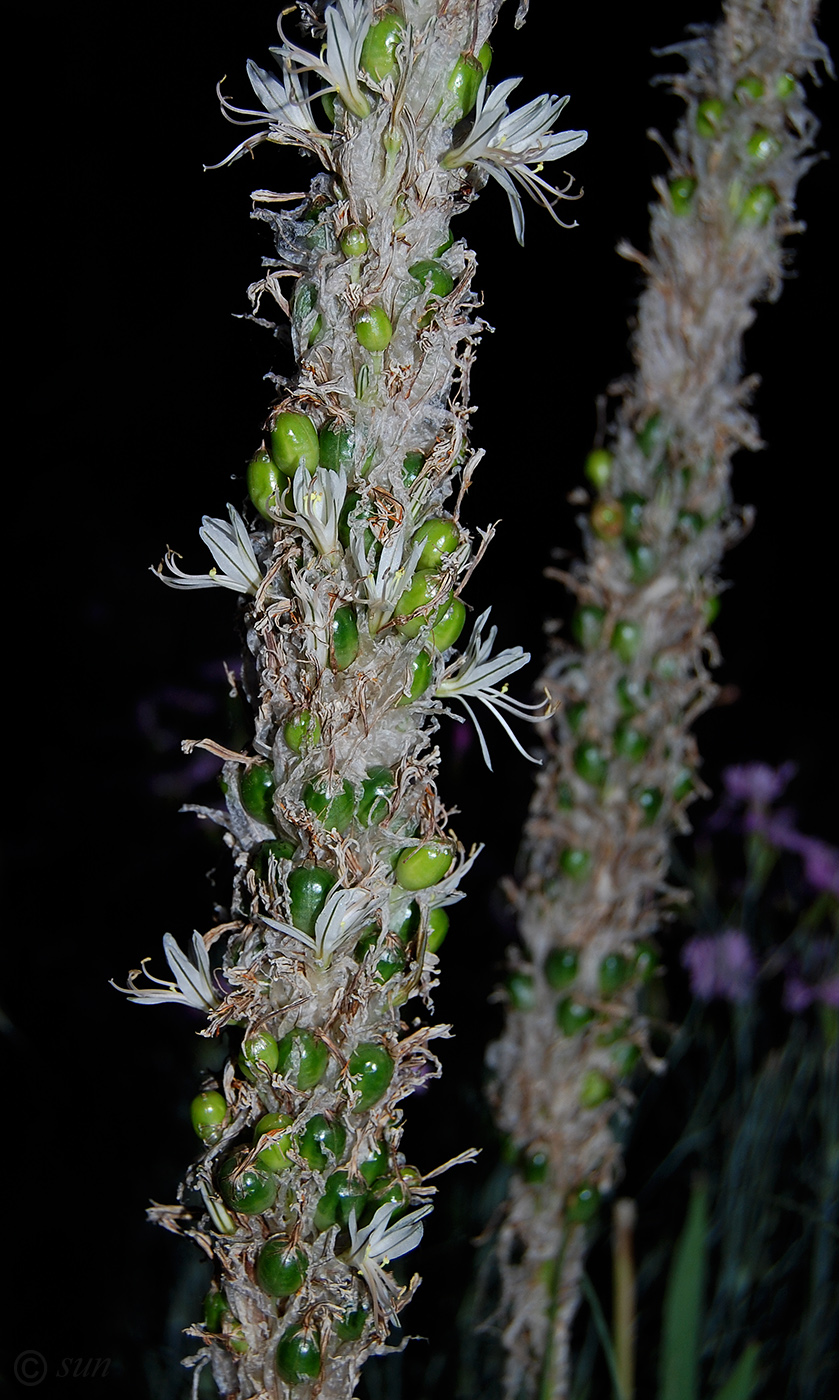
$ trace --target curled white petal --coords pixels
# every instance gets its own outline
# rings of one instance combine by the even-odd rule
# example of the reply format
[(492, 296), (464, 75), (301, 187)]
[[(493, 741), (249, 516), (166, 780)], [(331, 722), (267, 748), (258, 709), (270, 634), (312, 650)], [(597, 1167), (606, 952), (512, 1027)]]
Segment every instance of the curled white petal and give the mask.
[(208, 547), (217, 565), (205, 575), (192, 575), (184, 573), (175, 562), (176, 557), (172, 551), (167, 551), (166, 564), (174, 576), (170, 577), (163, 573), (162, 565), (153, 571), (168, 586), (188, 589), (218, 586), (245, 594), (256, 593), (263, 579), (244, 521), (232, 505), (228, 505), (229, 523), (209, 516), (203, 516), (199, 537)]
[(270, 51), (285, 64), (296, 65), (296, 72), (312, 71), (318, 73), (339, 96), (344, 105), (358, 117), (363, 118), (369, 115), (370, 104), (359, 84), (359, 73), (361, 49), (372, 20), (371, 0), (339, 0), (327, 9), (324, 16), (327, 33), (327, 39), (324, 53), (318, 56), (288, 40), (283, 32), (280, 18), (278, 25), (283, 45)]
[[(193, 936), (194, 963), (182, 951), (171, 934), (164, 935), (163, 944), (166, 960), (175, 978), (174, 982), (159, 979), (146, 972), (145, 965), (150, 959), (144, 959), (141, 968), (128, 973), (128, 987), (120, 987), (112, 981), (111, 985), (128, 995), (131, 1001), (137, 1004), (150, 1004), (172, 1002), (189, 1005), (201, 1011), (211, 1011), (218, 1006), (219, 1001), (212, 979), (208, 954), (202, 936), (196, 932)], [(144, 974), (149, 981), (158, 984), (156, 988), (137, 988), (135, 979)]]
[(357, 1229), (355, 1210), (351, 1212), (349, 1223), (351, 1243), (348, 1259), (364, 1277), (370, 1290), (376, 1319), (391, 1312), (392, 1300), (401, 1290), (400, 1284), (383, 1268), (387, 1263), (408, 1253), (421, 1242), (423, 1231), (421, 1222), (433, 1209), (429, 1203), (410, 1212), (391, 1224), (390, 1219), (394, 1210), (393, 1202), (385, 1202), (376, 1212), (370, 1224), (361, 1230)]
[(292, 488), (295, 511), (284, 510), (283, 514), (297, 524), (307, 535), (320, 554), (329, 555), (337, 549), (339, 541), (338, 532), (341, 514), (346, 496), (347, 482), (344, 473), (320, 467), (312, 475), (305, 466), (300, 466), (295, 473)]
[(370, 892), (359, 887), (348, 889), (334, 886), (327, 896), (323, 909), (315, 921), (314, 934), (310, 935), (283, 921), (264, 916), (262, 920), (267, 926), (292, 938), (305, 946), (314, 956), (314, 961), (321, 966), (328, 967), (335, 953), (343, 946), (354, 940), (363, 927), (370, 923), (375, 912), (376, 902)]

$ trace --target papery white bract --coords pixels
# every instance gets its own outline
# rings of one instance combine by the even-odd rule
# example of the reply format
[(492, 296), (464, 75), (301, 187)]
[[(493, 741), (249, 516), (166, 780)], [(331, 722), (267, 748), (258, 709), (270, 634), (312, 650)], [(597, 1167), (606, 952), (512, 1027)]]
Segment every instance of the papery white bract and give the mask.
[(534, 758), (524, 750), (500, 711), (504, 710), (525, 721), (537, 723), (549, 717), (550, 702), (540, 702), (530, 705), (506, 696), (506, 686), (495, 688), (497, 683), (522, 668), (530, 659), (530, 654), (517, 647), (504, 650), (494, 657), (490, 656), (498, 630), (494, 625), (484, 641), (481, 633), (492, 609), (487, 609), (476, 621), (470, 641), (465, 652), (446, 669), (435, 691), (437, 698), (458, 700), (464, 707), (475, 725), (485, 762), (492, 772), (492, 766), (482, 730), (474, 712), (465, 697), (470, 696), (484, 704), (498, 720), (519, 752), (530, 761), (538, 764), (540, 760)]
[(369, 607), (369, 629), (372, 636), (392, 617), (399, 598), (410, 585), (423, 547), (423, 541), (414, 542), (405, 558), (406, 537), (402, 530), (393, 529), (384, 542), (374, 572), (370, 569), (364, 538), (365, 526), (363, 521), (351, 522), (350, 547), (354, 562), (366, 594)]
[(351, 1243), (348, 1259), (365, 1278), (371, 1293), (376, 1320), (392, 1312), (392, 1300), (401, 1290), (401, 1285), (383, 1268), (387, 1263), (408, 1253), (420, 1243), (424, 1231), (420, 1222), (433, 1210), (430, 1203), (408, 1213), (392, 1224), (390, 1220), (394, 1210), (394, 1202), (386, 1202), (377, 1209), (370, 1224), (360, 1231), (357, 1227), (354, 1209), (350, 1216), (349, 1224)]
[(295, 511), (283, 510), (283, 515), (292, 520), (304, 531), (320, 554), (331, 555), (339, 546), (338, 532), (341, 513), (346, 495), (347, 483), (343, 472), (319, 467), (312, 475), (305, 466), (300, 466), (295, 473), (292, 489)]
[(297, 72), (315, 71), (329, 84), (328, 91), (335, 90), (346, 108), (359, 118), (369, 116), (371, 106), (359, 85), (358, 73), (362, 46), (372, 20), (371, 0), (338, 0), (327, 9), (324, 16), (327, 33), (327, 40), (324, 55), (317, 56), (288, 40), (283, 30), (280, 17), (278, 27), (283, 43), (281, 47), (270, 49), (284, 64), (287, 60), (297, 65)]
[[(212, 1011), (218, 1006), (219, 1000), (212, 979), (208, 954), (202, 936), (196, 932), (193, 936), (194, 963), (184, 954), (171, 934), (164, 935), (163, 944), (166, 960), (175, 978), (175, 982), (168, 982), (154, 977), (146, 971), (145, 965), (150, 959), (143, 959), (141, 968), (129, 972), (127, 988), (110, 982), (115, 988), (127, 994), (132, 1002), (139, 1004), (154, 1004), (168, 1002), (185, 1004), (202, 1011)], [(135, 981), (142, 974), (160, 988), (138, 988)]]
[(228, 505), (230, 523), (207, 516), (203, 517), (199, 536), (208, 547), (217, 565), (205, 575), (192, 575), (183, 573), (174, 561), (177, 555), (169, 549), (166, 555), (166, 565), (176, 577), (167, 577), (162, 571), (162, 565), (152, 571), (168, 586), (187, 589), (218, 586), (245, 594), (256, 593), (263, 579), (244, 521), (232, 505)]
[(359, 887), (349, 889), (334, 887), (328, 894), (323, 909), (316, 919), (312, 936), (283, 921), (264, 916), (261, 921), (269, 927), (283, 933), (301, 943), (314, 954), (314, 961), (322, 967), (328, 967), (337, 951), (357, 935), (365, 925), (369, 924), (375, 911), (375, 901), (370, 892)]
[(543, 162), (557, 160), (580, 147), (587, 140), (587, 132), (579, 130), (552, 132), (550, 128), (568, 101), (568, 97), (544, 94), (511, 113), (506, 99), (522, 80), (518, 78), (505, 79), (488, 93), (486, 76), (482, 81), (477, 98), (474, 123), (466, 139), (441, 157), (441, 164), (448, 169), (475, 164), (500, 183), (507, 193), (511, 206), (516, 236), (521, 245), (524, 241), (524, 215), (516, 181), (560, 223), (553, 207), (553, 200), (562, 197), (562, 192), (549, 184), (537, 173)]

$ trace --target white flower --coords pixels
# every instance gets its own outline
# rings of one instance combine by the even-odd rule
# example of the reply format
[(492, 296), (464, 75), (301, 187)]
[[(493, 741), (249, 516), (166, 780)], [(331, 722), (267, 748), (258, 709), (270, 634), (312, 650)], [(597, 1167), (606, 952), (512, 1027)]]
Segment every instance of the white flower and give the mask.
[(305, 466), (299, 466), (296, 471), (293, 480), (292, 489), (295, 511), (283, 510), (284, 515), (295, 522), (307, 535), (320, 554), (329, 555), (338, 548), (338, 530), (347, 487), (346, 478), (342, 472), (318, 467), (312, 475)]
[(393, 529), (385, 540), (374, 572), (370, 570), (364, 540), (366, 521), (352, 521), (350, 547), (354, 562), (369, 605), (368, 622), (371, 635), (375, 635), (392, 616), (399, 598), (411, 583), (423, 545), (422, 541), (416, 542), (411, 546), (407, 559), (403, 558), (406, 541), (405, 532), (401, 529)]
[[(312, 111), (306, 80), (285, 61), (282, 76), (277, 78), (248, 59), (246, 69), (253, 90), (267, 113), (270, 124), (269, 128), (245, 139), (218, 164), (204, 169), (217, 169), (230, 164), (265, 140), (271, 140), (279, 144), (296, 145), (321, 153), (331, 138), (319, 129)], [(266, 114), (253, 109), (237, 107), (222, 95), (219, 87), (218, 94), (224, 116), (234, 125), (245, 126), (262, 125)], [(248, 119), (241, 122), (238, 117)]]
[[(185, 1004), (202, 1011), (212, 1011), (218, 1006), (219, 1001), (212, 979), (208, 954), (202, 936), (196, 932), (193, 936), (194, 963), (183, 953), (170, 933), (163, 936), (163, 944), (166, 960), (175, 978), (175, 983), (162, 980), (147, 973), (145, 965), (150, 959), (143, 959), (141, 968), (130, 972), (128, 977), (129, 987), (120, 987), (112, 981), (111, 985), (128, 995), (131, 1001), (137, 1004), (154, 1004), (168, 1002)], [(141, 974), (165, 990), (136, 987), (136, 980)]]
[(355, 937), (366, 924), (370, 923), (374, 912), (374, 898), (368, 891), (357, 887), (350, 889), (335, 887), (329, 892), (323, 909), (316, 919), (313, 937), (287, 923), (263, 915), (262, 921), (267, 926), (297, 940), (313, 953), (315, 962), (325, 968), (329, 966), (334, 955), (340, 947)]
[(218, 586), (242, 593), (256, 593), (263, 580), (244, 521), (235, 509), (228, 504), (230, 523), (207, 516), (203, 517), (199, 536), (208, 547), (217, 565), (205, 575), (191, 575), (183, 573), (174, 561), (178, 556), (171, 550), (167, 551), (166, 564), (176, 577), (168, 577), (162, 573), (162, 565), (153, 570), (164, 583), (175, 588), (200, 588)]
[(587, 132), (576, 130), (552, 133), (549, 129), (569, 99), (544, 94), (510, 114), (506, 98), (522, 82), (520, 78), (507, 79), (496, 86), (487, 98), (485, 77), (478, 92), (475, 120), (470, 132), (461, 145), (448, 151), (440, 160), (446, 169), (475, 164), (500, 183), (508, 194), (517, 239), (521, 245), (524, 241), (524, 215), (516, 181), (559, 222), (549, 195), (559, 199), (562, 192), (547, 183), (537, 172), (545, 161), (557, 160), (581, 146), (587, 138)]
[(394, 1209), (393, 1202), (385, 1202), (377, 1210), (370, 1224), (360, 1231), (357, 1227), (354, 1209), (350, 1215), (349, 1224), (351, 1243), (348, 1259), (361, 1273), (370, 1288), (376, 1320), (392, 1313), (391, 1300), (401, 1291), (401, 1287), (391, 1274), (384, 1272), (384, 1264), (409, 1252), (419, 1244), (423, 1233), (421, 1222), (433, 1209), (430, 1203), (408, 1213), (392, 1224), (388, 1223)]
[(358, 74), (362, 46), (372, 19), (371, 0), (337, 0), (337, 4), (330, 6), (324, 16), (327, 33), (325, 52), (319, 57), (289, 41), (284, 34), (280, 17), (278, 27), (284, 45), (270, 50), (286, 65), (288, 61), (297, 65), (296, 72), (315, 71), (329, 84), (327, 91), (336, 90), (345, 107), (362, 119), (370, 114), (370, 104), (359, 85)]
[(498, 720), (519, 752), (531, 762), (540, 763), (524, 750), (500, 711), (505, 710), (520, 719), (536, 723), (547, 718), (550, 712), (550, 702), (539, 702), (531, 706), (506, 696), (506, 684), (497, 690), (494, 684), (522, 668), (530, 659), (530, 654), (517, 647), (504, 650), (494, 658), (489, 657), (498, 631), (493, 625), (486, 640), (482, 640), (481, 633), (491, 610), (487, 609), (476, 621), (470, 641), (464, 654), (447, 667), (435, 692), (438, 698), (460, 700), (473, 722), (478, 734), (484, 759), (491, 772), (492, 766), (483, 733), (473, 710), (465, 698), (468, 694), (483, 703)]

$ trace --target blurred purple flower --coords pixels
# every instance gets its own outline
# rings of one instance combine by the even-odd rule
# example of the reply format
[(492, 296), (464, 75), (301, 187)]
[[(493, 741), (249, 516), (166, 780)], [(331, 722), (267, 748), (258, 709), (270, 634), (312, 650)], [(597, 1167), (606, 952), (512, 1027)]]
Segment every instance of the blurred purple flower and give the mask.
[(807, 1009), (815, 1002), (819, 1001), (826, 1005), (839, 1009), (839, 975), (829, 976), (819, 983), (814, 985), (808, 983), (800, 976), (794, 974), (786, 978), (783, 996), (784, 1008), (793, 1013), (800, 1013)]
[(757, 972), (757, 966), (751, 946), (744, 932), (732, 928), (716, 935), (698, 936), (691, 939), (683, 947), (681, 959), (689, 974), (692, 994), (707, 1002), (716, 997), (740, 1004), (749, 999)]
[(839, 850), (816, 838), (804, 835), (795, 828), (793, 813), (787, 808), (768, 815), (758, 811), (751, 812), (745, 821), (747, 830), (759, 832), (775, 848), (797, 853), (803, 860), (805, 878), (814, 889), (827, 892), (839, 897)]
[(743, 802), (754, 808), (763, 809), (774, 803), (784, 791), (796, 772), (796, 765), (790, 760), (777, 769), (759, 762), (731, 766), (723, 770), (722, 778), (728, 797), (736, 802)]

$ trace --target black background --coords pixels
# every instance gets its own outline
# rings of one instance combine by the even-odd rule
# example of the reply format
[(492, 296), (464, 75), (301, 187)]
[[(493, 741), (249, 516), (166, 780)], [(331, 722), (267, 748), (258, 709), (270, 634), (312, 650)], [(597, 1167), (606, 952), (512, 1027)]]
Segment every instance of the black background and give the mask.
[[(6, 701), (7, 923), (3, 964), (4, 1049), (6, 1278), (15, 1299), (4, 1330), (4, 1352), (36, 1348), (49, 1362), (43, 1394), (89, 1393), (179, 1400), (179, 1332), (201, 1291), (197, 1254), (143, 1222), (146, 1198), (169, 1201), (195, 1144), (185, 1115), (198, 1073), (192, 1023), (176, 1007), (133, 1008), (106, 985), (151, 953), (162, 973), (161, 936), (168, 929), (182, 941), (213, 922), (212, 867), (224, 898), (225, 858), (205, 827), (177, 812), (180, 801), (214, 797), (179, 751), (180, 736), (229, 738), (223, 659), (236, 659), (232, 594), (171, 594), (147, 572), (169, 542), (201, 570), (200, 516), (242, 501), (241, 477), (271, 397), (262, 375), (282, 359), (269, 333), (239, 319), (269, 233), (247, 219), (251, 188), (305, 189), (311, 170), (296, 154), (268, 146), (227, 170), (204, 173), (237, 139), (218, 113), (213, 83), (246, 103), (245, 58), (264, 62), (275, 37), (273, 4), (153, 3), (138, 8), (41, 6), (21, 14), (9, 61), (20, 88), (6, 99), (7, 186), (18, 251), (6, 267), (13, 388), (7, 413), (14, 432), (7, 470)], [(470, 523), (503, 522), (466, 598), (479, 610), (491, 603), (501, 642), (542, 652), (542, 619), (563, 605), (542, 572), (556, 546), (577, 547), (574, 512), (566, 503), (596, 429), (595, 397), (629, 365), (625, 332), (639, 278), (613, 251), (620, 236), (644, 247), (651, 177), (662, 165), (646, 128), (673, 126), (679, 105), (648, 81), (666, 65), (649, 51), (679, 38), (687, 23), (717, 16), (714, 4), (587, 5), (574, 15), (539, 0), (520, 35), (506, 5), (495, 40), (494, 79), (524, 71), (521, 101), (547, 89), (572, 93), (563, 124), (588, 128), (589, 143), (567, 161), (586, 196), (568, 209), (581, 226), (567, 233), (528, 207), (526, 249), (515, 244), (504, 194), (493, 185), (459, 226), (477, 249), (486, 316), (497, 332), (485, 338), (474, 379), (475, 442), (489, 449), (466, 508)], [(731, 581), (718, 626), (729, 703), (700, 722), (708, 781), (729, 761), (795, 759), (801, 772), (792, 791), (804, 830), (839, 840), (836, 812), (836, 447), (831, 435), (835, 379), (834, 227), (827, 214), (833, 170), (823, 161), (804, 180), (799, 207), (809, 232), (798, 241), (781, 304), (762, 309), (747, 342), (747, 368), (764, 379), (756, 401), (767, 450), (736, 461), (735, 496), (758, 505), (757, 528), (726, 563)], [(459, 806), (460, 839), (487, 843), (446, 949), (437, 1016), (454, 1022), (459, 1038), (443, 1052), (449, 1076), (410, 1111), (406, 1150), (424, 1168), (465, 1146), (462, 1104), (479, 1102), (481, 1050), (499, 1022), (488, 1000), (508, 932), (492, 917), (494, 881), (511, 869), (532, 778), (527, 765), (488, 727), (497, 775), (488, 778), (475, 745), (449, 753), (442, 795)], [(419, 1265), (427, 1279), (410, 1324), (431, 1330), (448, 1256), (432, 1219)], [(109, 1377), (95, 1381), (55, 1376), (63, 1358), (111, 1358)], [(826, 149), (836, 149), (835, 93), (831, 82), (813, 95)]]

